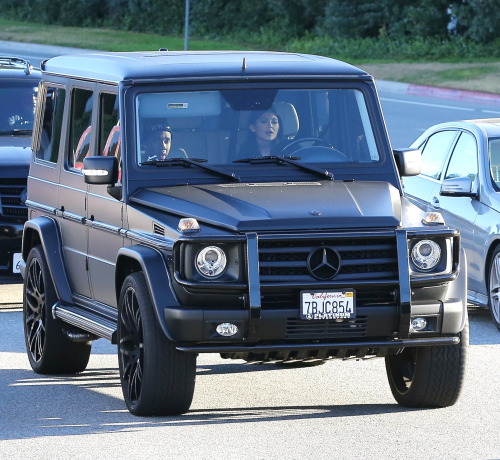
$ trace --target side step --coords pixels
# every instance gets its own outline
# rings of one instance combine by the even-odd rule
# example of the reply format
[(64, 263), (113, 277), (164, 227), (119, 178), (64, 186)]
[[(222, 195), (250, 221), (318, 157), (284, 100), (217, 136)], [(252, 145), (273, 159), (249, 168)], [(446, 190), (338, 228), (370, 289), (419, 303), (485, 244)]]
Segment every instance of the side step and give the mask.
[(59, 319), (67, 323), (77, 327), (98, 337), (101, 337), (111, 341), (112, 343), (116, 343), (116, 338), (117, 326), (116, 322), (109, 318), (102, 316), (78, 306), (65, 304), (61, 302), (56, 302), (52, 308), (52, 314), (54, 319)]

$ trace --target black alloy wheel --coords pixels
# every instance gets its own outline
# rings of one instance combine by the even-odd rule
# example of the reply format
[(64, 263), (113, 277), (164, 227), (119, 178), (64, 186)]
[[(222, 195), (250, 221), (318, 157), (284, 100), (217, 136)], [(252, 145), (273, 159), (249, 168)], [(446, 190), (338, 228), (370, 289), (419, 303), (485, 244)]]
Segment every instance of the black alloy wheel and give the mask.
[(188, 411), (193, 397), (196, 371), (196, 355), (177, 351), (174, 343), (167, 338), (156, 317), (144, 274), (140, 271), (127, 276), (122, 286), (119, 303), (118, 338), (118, 356), (121, 384), (126, 405), (132, 414), (141, 416), (164, 415), (177, 415)]
[(23, 316), (25, 341), (29, 362), (34, 371), (41, 374), (72, 374), (84, 371), (89, 361), (91, 349), (91, 342), (73, 342), (63, 332), (63, 323), (53, 318), (51, 309), (57, 299), (55, 290), (43, 250), (40, 246), (35, 246), (30, 252), (27, 259), (26, 272), (23, 289)]

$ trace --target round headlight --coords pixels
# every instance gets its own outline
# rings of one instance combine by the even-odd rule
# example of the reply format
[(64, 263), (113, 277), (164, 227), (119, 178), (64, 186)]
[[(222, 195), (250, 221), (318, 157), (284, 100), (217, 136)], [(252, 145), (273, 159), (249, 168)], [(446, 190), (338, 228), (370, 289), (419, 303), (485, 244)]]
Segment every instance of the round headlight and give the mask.
[(414, 265), (420, 270), (428, 271), (432, 269), (439, 263), (441, 256), (441, 250), (439, 245), (435, 242), (431, 240), (421, 240), (414, 245), (411, 254), (411, 258)]
[(196, 267), (199, 273), (204, 277), (213, 278), (219, 276), (224, 270), (226, 266), (226, 256), (223, 250), (216, 246), (209, 246), (202, 249), (198, 254), (196, 258)]

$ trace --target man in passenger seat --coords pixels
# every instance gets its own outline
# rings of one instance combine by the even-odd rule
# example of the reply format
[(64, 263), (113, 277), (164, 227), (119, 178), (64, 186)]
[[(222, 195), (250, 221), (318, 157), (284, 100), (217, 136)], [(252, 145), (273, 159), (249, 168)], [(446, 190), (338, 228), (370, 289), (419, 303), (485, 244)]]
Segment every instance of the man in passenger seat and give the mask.
[(143, 161), (159, 161), (174, 158), (187, 158), (188, 156), (186, 151), (181, 148), (172, 148), (172, 129), (167, 124), (155, 124), (150, 129), (146, 136), (146, 139), (144, 145), (144, 150)]

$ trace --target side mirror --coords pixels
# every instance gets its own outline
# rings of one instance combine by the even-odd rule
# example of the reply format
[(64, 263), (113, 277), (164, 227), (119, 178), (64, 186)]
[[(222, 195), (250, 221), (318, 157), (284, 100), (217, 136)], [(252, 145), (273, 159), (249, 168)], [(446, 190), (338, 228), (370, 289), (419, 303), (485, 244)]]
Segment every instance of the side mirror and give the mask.
[(85, 158), (83, 161), (83, 167), (82, 171), (84, 176), (84, 180), (86, 184), (107, 185), (114, 185), (118, 180), (118, 161), (116, 157), (112, 156), (91, 156)]
[(444, 180), (441, 186), (440, 191), (440, 195), (454, 197), (452, 196), (461, 197), (475, 197), (479, 194), (473, 191), (473, 182), (471, 178), (467, 176), (457, 177)]
[(421, 173), (421, 153), (419, 149), (397, 149), (392, 151), (393, 152), (398, 170), (401, 176), (415, 176)]

